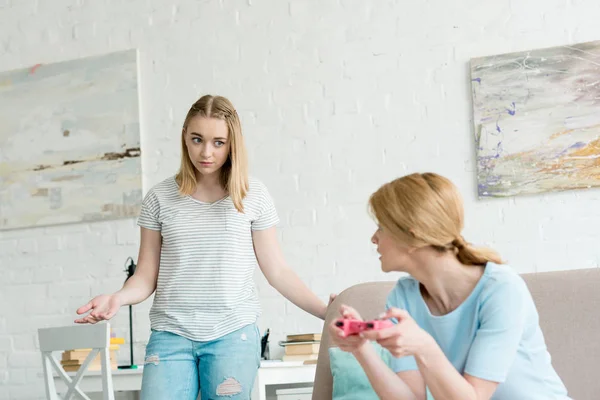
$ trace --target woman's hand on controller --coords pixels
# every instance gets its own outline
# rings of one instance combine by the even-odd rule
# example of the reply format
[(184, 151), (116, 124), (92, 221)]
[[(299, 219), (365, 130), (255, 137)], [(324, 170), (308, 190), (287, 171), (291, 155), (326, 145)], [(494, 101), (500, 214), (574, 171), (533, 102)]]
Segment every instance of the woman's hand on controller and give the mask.
[[(354, 353), (360, 350), (368, 343), (367, 340), (360, 335), (353, 335), (345, 336), (344, 331), (339, 328), (334, 319), (329, 326), (329, 334), (332, 341), (343, 351)], [(340, 313), (343, 319), (353, 319), (363, 321), (360, 315), (354, 308), (344, 305), (340, 306)]]
[(398, 358), (411, 355), (416, 356), (421, 354), (435, 345), (435, 340), (424, 330), (418, 325), (406, 310), (395, 308), (390, 308), (387, 312), (382, 315), (381, 319), (390, 319), (394, 318), (399, 322), (392, 327), (376, 331), (366, 331), (362, 334), (366, 339), (375, 341), (380, 345), (388, 350), (394, 357)]

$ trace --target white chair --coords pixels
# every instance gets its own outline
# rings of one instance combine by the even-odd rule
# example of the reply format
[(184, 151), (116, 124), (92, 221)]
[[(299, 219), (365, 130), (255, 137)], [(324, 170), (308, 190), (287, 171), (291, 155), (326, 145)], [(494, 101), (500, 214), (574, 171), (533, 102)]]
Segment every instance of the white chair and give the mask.
[[(103, 393), (103, 400), (114, 400), (114, 394), (109, 356), (110, 334), (110, 325), (106, 323), (92, 325), (84, 325), (38, 329), (40, 349), (42, 353), (42, 358), (46, 388), (47, 400), (59, 400), (60, 398), (57, 393), (53, 375), (53, 367), (68, 387), (64, 400), (68, 400), (77, 395), (84, 400), (91, 400), (88, 396), (84, 394), (78, 386), (88, 366), (99, 353), (101, 360), (101, 369)], [(53, 356), (53, 352), (83, 348), (92, 349), (73, 379), (67, 374), (57, 359)]]

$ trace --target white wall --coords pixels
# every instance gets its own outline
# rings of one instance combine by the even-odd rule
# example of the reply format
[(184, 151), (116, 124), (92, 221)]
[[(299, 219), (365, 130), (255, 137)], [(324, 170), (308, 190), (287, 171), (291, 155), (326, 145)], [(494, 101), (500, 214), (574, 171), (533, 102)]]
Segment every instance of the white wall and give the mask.
[[(240, 110), (251, 157), (252, 173), (267, 183), (280, 212), (282, 244), (287, 258), (303, 279), (322, 297), (364, 280), (396, 279), (379, 272), (377, 258), (369, 241), (374, 226), (365, 211), (368, 195), (386, 180), (414, 171), (429, 170), (444, 173), (461, 187), (467, 205), (467, 240), (493, 245), (521, 272), (585, 268), (599, 265), (600, 191), (595, 190), (507, 199), (477, 201), (468, 65), (470, 57), (600, 39), (597, 22), (600, 6), (598, 0), (392, 1), (174, 0), (93, 1), (89, 0), (0, 0), (0, 69), (6, 70), (138, 47), (141, 64), (143, 190), (177, 171), (180, 127), (189, 105), (202, 93), (226, 94)], [(0, 232), (0, 399), (32, 399), (42, 397), (36, 328), (72, 323), (75, 309), (93, 294), (117, 290), (124, 279), (123, 264), (128, 255), (137, 258), (138, 232), (134, 219)], [(283, 300), (257, 275), (265, 313), (260, 325), (273, 331), (273, 353), (281, 354), (276, 342), (286, 333), (321, 330), (321, 323)], [(143, 360), (143, 343), (149, 334), (148, 301), (135, 307), (138, 363)], [(113, 321), (118, 334), (127, 335), (127, 309)], [(42, 136), (35, 146), (45, 146)]]

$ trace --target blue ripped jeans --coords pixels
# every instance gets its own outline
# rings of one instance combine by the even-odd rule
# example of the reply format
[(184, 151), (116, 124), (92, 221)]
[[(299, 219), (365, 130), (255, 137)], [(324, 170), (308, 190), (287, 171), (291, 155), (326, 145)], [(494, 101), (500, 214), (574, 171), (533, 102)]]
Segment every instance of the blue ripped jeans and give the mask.
[(169, 332), (152, 331), (147, 347), (142, 382), (141, 400), (196, 400), (200, 391), (202, 400), (249, 400), (252, 389), (260, 362), (260, 336), (256, 324), (251, 324), (225, 336), (208, 342), (197, 342)]

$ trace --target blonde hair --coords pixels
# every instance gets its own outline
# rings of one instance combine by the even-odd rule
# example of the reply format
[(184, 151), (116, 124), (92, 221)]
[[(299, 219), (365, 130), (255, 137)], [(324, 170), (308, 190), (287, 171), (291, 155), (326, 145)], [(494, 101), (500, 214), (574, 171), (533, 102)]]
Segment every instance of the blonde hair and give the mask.
[(191, 119), (197, 117), (216, 118), (226, 122), (228, 129), (230, 144), (230, 151), (228, 159), (222, 167), (220, 177), (222, 186), (228, 193), (235, 207), (239, 212), (243, 212), (243, 201), (249, 188), (248, 179), (248, 167), (247, 154), (242, 134), (240, 119), (233, 105), (226, 97), (206, 95), (199, 99), (193, 104), (188, 112), (183, 125), (181, 140), (181, 165), (176, 177), (180, 193), (184, 195), (190, 195), (195, 192), (197, 185), (195, 168), (189, 157), (185, 140), (186, 130)]
[(385, 184), (370, 197), (369, 204), (372, 213), (380, 225), (400, 241), (412, 247), (419, 248), (430, 246), (441, 252), (452, 251), (457, 257), (460, 262), (466, 265), (483, 265), (489, 261), (502, 264), (502, 260), (496, 252), (487, 248), (476, 247), (465, 241), (461, 234), (464, 226), (464, 213), (462, 199), (455, 185), (446, 178), (434, 173), (415, 173), (397, 179)]

